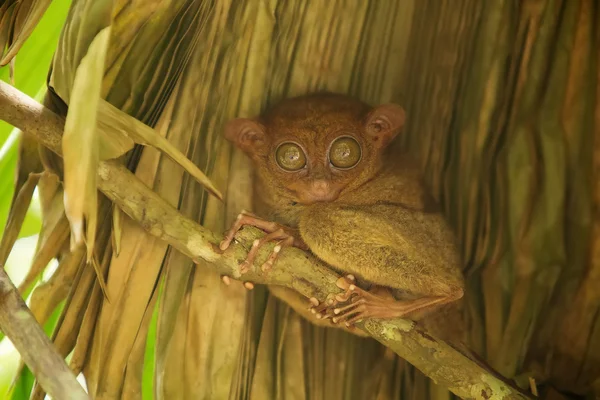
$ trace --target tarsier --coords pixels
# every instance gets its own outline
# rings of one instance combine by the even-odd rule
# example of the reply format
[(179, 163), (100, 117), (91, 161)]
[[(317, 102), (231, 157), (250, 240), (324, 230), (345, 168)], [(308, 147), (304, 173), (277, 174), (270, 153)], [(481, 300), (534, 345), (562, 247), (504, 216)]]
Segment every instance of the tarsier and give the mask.
[(351, 328), (354, 323), (365, 318), (418, 317), (463, 297), (464, 283), (454, 237), (434, 202), (425, 190), (418, 166), (407, 158), (387, 151), (388, 145), (403, 128), (405, 113), (400, 106), (389, 104), (373, 107), (348, 96), (328, 93), (321, 93), (284, 100), (257, 119), (239, 118), (229, 122), (225, 129), (226, 138), (252, 158), (255, 169), (254, 196), (254, 214), (242, 212), (219, 246), (226, 250), (241, 226), (252, 225), (265, 231), (266, 235), (254, 243), (241, 267), (242, 273), (253, 265), (258, 249), (266, 242), (277, 241), (274, 251), (261, 267), (266, 270), (273, 266), (281, 249), (287, 246), (294, 246), (311, 252), (343, 276), (337, 283), (344, 293), (329, 296), (328, 300), (320, 303), (285, 287), (269, 286), (270, 291), (302, 315), (318, 325), (336, 326), (362, 334)]

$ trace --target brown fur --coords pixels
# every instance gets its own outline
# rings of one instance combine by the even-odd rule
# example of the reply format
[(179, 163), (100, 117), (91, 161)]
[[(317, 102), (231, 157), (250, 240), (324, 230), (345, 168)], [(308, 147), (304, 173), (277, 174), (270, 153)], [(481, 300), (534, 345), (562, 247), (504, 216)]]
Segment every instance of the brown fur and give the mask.
[[(331, 94), (316, 94), (285, 100), (255, 120), (237, 119), (227, 126), (226, 135), (253, 159), (255, 167), (254, 199), (256, 212), (262, 217), (299, 229), (301, 237), (315, 255), (341, 273), (353, 273), (361, 286), (375, 284), (393, 288), (395, 297), (406, 299), (428, 296), (451, 296), (462, 291), (464, 284), (453, 234), (425, 190), (418, 168), (408, 157), (385, 153), (386, 147), (401, 129), (404, 121), (403, 111), (399, 106), (387, 105), (374, 108), (348, 96)], [(327, 152), (331, 142), (341, 135), (351, 135), (362, 147), (362, 158), (355, 168), (338, 171), (328, 163)], [(307, 167), (299, 172), (287, 172), (278, 167), (274, 154), (278, 144), (289, 141), (297, 143), (306, 151)], [(334, 201), (310, 203), (305, 195), (315, 180), (326, 181), (328, 189), (336, 193)], [(284, 288), (273, 288), (273, 293), (289, 303), (295, 310), (308, 317), (306, 299)]]

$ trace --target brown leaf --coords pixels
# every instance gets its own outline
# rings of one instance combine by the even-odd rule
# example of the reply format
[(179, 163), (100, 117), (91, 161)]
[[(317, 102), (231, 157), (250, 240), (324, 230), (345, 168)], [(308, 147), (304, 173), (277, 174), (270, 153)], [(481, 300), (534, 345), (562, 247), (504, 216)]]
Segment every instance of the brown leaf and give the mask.
[[(133, 147), (133, 142), (140, 144), (150, 145), (164, 153), (170, 158), (181, 166), (213, 195), (222, 200), (222, 194), (196, 165), (187, 158), (174, 146), (167, 140), (153, 129), (134, 118), (121, 111), (104, 100), (100, 100), (98, 112), (98, 129), (102, 136), (99, 142), (101, 146), (100, 159), (103, 160), (120, 156), (126, 151)], [(115, 147), (110, 150), (106, 149), (109, 144)], [(123, 143), (119, 146), (115, 146), (119, 142)]]
[(3, 268), (13, 246), (17, 239), (30, 204), (36, 185), (40, 178), (40, 174), (30, 174), (28, 178), (22, 185), (15, 188), (18, 191), (12, 202), (8, 217), (0, 243), (0, 265)]
[(65, 130), (62, 140), (62, 145), (65, 173), (64, 185), (65, 191), (65, 211), (71, 226), (71, 248), (74, 249), (85, 241), (87, 249), (87, 262), (91, 260), (94, 250), (97, 221), (97, 196), (96, 173), (100, 159), (99, 148), (99, 141), (96, 131), (97, 110), (100, 97), (101, 84), (104, 73), (105, 54), (110, 34), (110, 27), (102, 30), (91, 43), (88, 52), (77, 69), (70, 98), (71, 102), (65, 123)]
[(69, 227), (67, 219), (61, 209), (59, 218), (53, 221), (48, 217), (44, 224), (41, 235), (39, 237), (34, 258), (26, 276), (19, 286), (20, 293), (24, 293), (28, 290), (35, 280), (37, 280), (50, 261), (57, 256), (62, 249), (65, 242), (69, 236)]
[(112, 210), (112, 243), (115, 254), (118, 257), (120, 253), (120, 249), (122, 237), (122, 228), (123, 214), (121, 210), (115, 205)]
[[(0, 61), (0, 66), (5, 66), (13, 59), (29, 36), (32, 32), (50, 4), (52, 0), (24, 0), (20, 1), (8, 0), (0, 8), (0, 45), (3, 52)], [(6, 39), (10, 37), (10, 42)]]

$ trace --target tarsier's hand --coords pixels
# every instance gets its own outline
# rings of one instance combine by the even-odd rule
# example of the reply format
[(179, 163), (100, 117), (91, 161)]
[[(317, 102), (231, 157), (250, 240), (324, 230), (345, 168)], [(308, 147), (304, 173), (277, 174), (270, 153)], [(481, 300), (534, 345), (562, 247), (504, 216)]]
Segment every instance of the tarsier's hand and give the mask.
[(248, 271), (253, 264), (260, 248), (266, 243), (272, 241), (276, 241), (277, 243), (268, 259), (261, 267), (263, 271), (269, 271), (273, 266), (279, 253), (283, 247), (293, 246), (308, 251), (308, 247), (301, 239), (297, 231), (277, 223), (265, 220), (249, 212), (243, 210), (238, 216), (232, 227), (231, 227), (218, 247), (223, 251), (227, 249), (233, 240), (236, 233), (245, 225), (249, 225), (259, 228), (267, 233), (264, 237), (255, 240), (245, 260), (240, 267), (240, 271), (242, 274)]

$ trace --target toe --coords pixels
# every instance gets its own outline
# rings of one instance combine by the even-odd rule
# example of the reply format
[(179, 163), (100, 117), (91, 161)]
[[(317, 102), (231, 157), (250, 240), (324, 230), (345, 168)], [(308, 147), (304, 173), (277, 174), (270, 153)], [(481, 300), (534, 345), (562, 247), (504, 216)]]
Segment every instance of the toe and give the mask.
[(250, 268), (250, 264), (247, 260), (243, 262), (242, 262), (239, 267), (240, 269), (240, 273), (243, 274), (247, 272)]
[(355, 287), (354, 280), (350, 280), (345, 275), (344, 277), (340, 277), (336, 282), (336, 286), (342, 289), (347, 290), (354, 290)]

